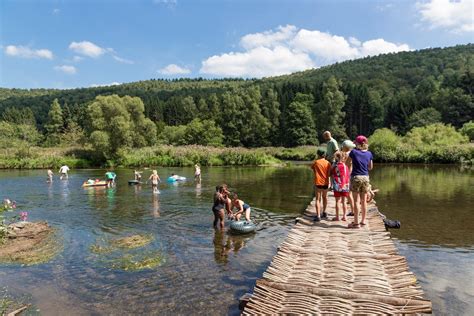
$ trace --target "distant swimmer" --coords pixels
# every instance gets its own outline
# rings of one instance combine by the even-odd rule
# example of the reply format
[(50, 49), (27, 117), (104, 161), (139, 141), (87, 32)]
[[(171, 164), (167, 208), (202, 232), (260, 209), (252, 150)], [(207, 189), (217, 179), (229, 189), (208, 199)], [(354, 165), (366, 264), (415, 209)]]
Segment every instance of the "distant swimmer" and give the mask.
[(201, 169), (199, 165), (200, 164), (195, 164), (194, 169), (195, 167), (195, 172), (194, 176), (195, 180), (196, 181), (200, 183), (201, 181)]
[(53, 178), (54, 174), (51, 169), (48, 169), (47, 174), (47, 178), (48, 176), (47, 182), (51, 183), (53, 182)]
[(64, 165), (60, 167), (59, 172), (60, 176), (60, 180), (64, 179), (62, 178), (68, 179), (68, 171), (71, 169), (66, 165)]
[(158, 188), (158, 185), (161, 180), (157, 172), (157, 170), (153, 170), (153, 171), (148, 180), (151, 181), (153, 192), (153, 193), (157, 194), (161, 193), (160, 192)]
[(134, 171), (134, 178), (135, 180), (140, 182), (142, 178), (142, 172), (135, 170)]
[(112, 187), (115, 182), (116, 176), (115, 172), (109, 171), (105, 173), (107, 184), (110, 187)]

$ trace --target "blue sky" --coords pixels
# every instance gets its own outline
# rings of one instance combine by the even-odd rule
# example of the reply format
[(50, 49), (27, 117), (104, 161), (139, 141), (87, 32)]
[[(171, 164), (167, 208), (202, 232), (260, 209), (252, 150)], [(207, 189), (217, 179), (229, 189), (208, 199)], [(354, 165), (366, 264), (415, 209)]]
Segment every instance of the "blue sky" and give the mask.
[(1, 0), (0, 5), (0, 86), (14, 88), (70, 88), (112, 84), (157, 78), (198, 77), (214, 78), (235, 76), (240, 77), (263, 77), (288, 73), (370, 55), (431, 47), (442, 47), (474, 42), (473, 0), (370, 1), (314, 0), (233, 1), (187, 0), (55, 1)]

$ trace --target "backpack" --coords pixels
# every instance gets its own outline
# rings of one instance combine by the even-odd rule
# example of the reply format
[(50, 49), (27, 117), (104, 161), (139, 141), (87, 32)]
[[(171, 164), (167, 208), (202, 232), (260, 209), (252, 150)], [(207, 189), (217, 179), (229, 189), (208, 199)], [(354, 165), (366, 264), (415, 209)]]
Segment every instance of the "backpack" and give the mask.
[(333, 172), (332, 183), (333, 191), (338, 192), (349, 192), (350, 190), (349, 181), (346, 182), (348, 183), (343, 184), (343, 179), (348, 179), (348, 169), (346, 165), (344, 164), (343, 172), (342, 176), (338, 167), (338, 163), (337, 163), (333, 166), (336, 175), (335, 177)]

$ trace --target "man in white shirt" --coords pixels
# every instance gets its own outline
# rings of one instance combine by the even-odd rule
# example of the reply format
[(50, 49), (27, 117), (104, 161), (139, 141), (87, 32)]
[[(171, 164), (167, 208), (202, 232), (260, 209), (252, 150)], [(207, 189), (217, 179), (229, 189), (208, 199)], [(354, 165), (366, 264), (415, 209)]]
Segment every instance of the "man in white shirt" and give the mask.
[(66, 165), (62, 165), (64, 166), (61, 166), (59, 170), (60, 176), (60, 180), (62, 180), (64, 176), (66, 180), (67, 178), (68, 180), (68, 171), (71, 169)]

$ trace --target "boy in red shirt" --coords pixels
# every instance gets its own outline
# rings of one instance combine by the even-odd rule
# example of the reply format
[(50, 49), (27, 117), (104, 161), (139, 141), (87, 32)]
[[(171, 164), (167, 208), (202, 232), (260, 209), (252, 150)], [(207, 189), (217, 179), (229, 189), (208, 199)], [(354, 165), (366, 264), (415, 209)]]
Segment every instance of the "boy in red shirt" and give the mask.
[(321, 149), (317, 150), (318, 159), (314, 161), (311, 167), (314, 173), (314, 180), (316, 203), (316, 211), (317, 215), (314, 221), (321, 221), (321, 210), (320, 201), (322, 198), (323, 208), (322, 216), (323, 218), (327, 217), (326, 211), (327, 203), (327, 194), (329, 187), (329, 180), (331, 167), (331, 163), (325, 159), (325, 151)]

